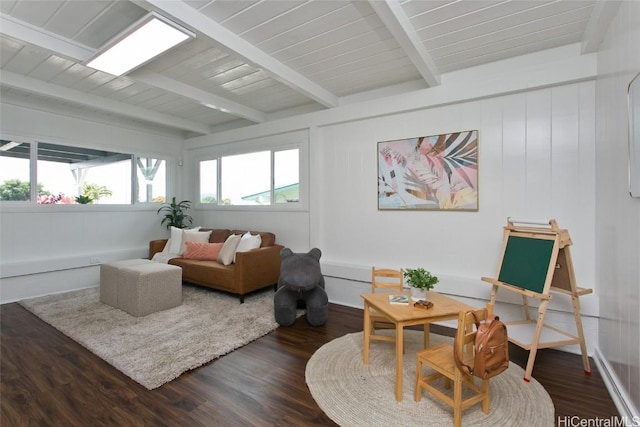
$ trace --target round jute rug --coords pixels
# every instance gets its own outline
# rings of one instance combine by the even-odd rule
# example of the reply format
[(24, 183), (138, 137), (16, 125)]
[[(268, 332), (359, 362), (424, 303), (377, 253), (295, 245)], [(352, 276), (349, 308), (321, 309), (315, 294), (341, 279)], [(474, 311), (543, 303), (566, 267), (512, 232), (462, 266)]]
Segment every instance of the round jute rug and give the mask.
[[(423, 391), (422, 400), (417, 403), (413, 398), (415, 375), (415, 352), (422, 347), (422, 331), (406, 330), (405, 335), (405, 346), (403, 388), (403, 401), (398, 403), (395, 399), (395, 362), (393, 344), (384, 342), (372, 342), (370, 350), (370, 364), (366, 367), (362, 361), (362, 333), (352, 333), (334, 340), (324, 345), (313, 354), (306, 366), (306, 382), (314, 399), (329, 418), (343, 427), (354, 426), (443, 426), (450, 427), (453, 422), (453, 413), (451, 408)], [(463, 411), (462, 426), (487, 427), (510, 426), (548, 427), (554, 425), (554, 407), (550, 396), (534, 378), (528, 383), (523, 380), (524, 370), (512, 362), (507, 370), (490, 380), (491, 392), (490, 414), (484, 415), (480, 403)], [(431, 334), (431, 346), (452, 339)]]

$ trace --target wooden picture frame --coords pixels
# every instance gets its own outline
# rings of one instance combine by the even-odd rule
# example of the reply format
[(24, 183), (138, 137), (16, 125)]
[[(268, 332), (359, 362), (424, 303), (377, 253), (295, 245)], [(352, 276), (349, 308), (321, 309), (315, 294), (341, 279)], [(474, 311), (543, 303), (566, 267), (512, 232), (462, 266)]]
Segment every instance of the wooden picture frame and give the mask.
[(453, 133), (379, 142), (377, 146), (378, 162), (378, 210), (433, 210), (478, 211), (478, 130), (469, 130)]

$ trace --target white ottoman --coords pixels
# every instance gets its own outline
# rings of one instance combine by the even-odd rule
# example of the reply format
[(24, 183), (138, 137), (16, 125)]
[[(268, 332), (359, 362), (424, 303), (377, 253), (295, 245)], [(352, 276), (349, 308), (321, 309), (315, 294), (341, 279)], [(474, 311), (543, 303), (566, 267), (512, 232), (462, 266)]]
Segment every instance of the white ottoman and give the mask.
[(182, 304), (182, 268), (172, 265), (154, 262), (128, 266), (120, 268), (118, 286), (118, 304), (120, 309), (134, 316), (139, 317), (178, 306)]
[(119, 309), (118, 294), (118, 288), (120, 269), (126, 267), (150, 263), (154, 262), (146, 259), (145, 259), (130, 259), (101, 264), (100, 269), (100, 301)]

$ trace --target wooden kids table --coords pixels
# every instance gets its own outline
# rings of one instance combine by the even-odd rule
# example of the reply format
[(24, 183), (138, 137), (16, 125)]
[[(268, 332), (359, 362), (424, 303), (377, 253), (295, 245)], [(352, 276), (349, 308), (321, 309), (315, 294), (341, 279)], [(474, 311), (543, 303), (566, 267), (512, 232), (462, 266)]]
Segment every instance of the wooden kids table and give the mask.
[[(403, 351), (404, 346), (403, 329), (408, 326), (419, 325), (424, 325), (424, 344), (425, 348), (429, 346), (429, 324), (435, 322), (457, 319), (460, 311), (475, 310), (473, 307), (433, 291), (428, 291), (427, 298), (434, 305), (429, 309), (414, 308), (412, 300), (407, 304), (389, 304), (389, 295), (394, 293), (383, 292), (360, 295), (364, 300), (363, 362), (366, 366), (369, 362), (369, 349), (371, 329), (370, 324), (370, 307), (385, 315), (391, 323), (395, 324), (396, 377), (395, 392), (397, 401), (402, 401)], [(405, 294), (409, 296), (409, 292), (402, 292)]]

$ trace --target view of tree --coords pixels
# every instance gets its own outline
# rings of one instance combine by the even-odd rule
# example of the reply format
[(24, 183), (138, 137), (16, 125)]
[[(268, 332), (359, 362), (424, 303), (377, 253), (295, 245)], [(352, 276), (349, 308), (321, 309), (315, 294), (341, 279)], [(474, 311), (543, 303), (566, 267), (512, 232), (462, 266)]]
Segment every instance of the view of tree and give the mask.
[[(0, 200), (11, 201), (25, 201), (30, 199), (30, 186), (29, 182), (23, 181), (16, 179), (5, 180), (0, 187)], [(45, 190), (44, 191), (42, 183), (37, 183), (37, 194), (42, 196), (51, 194)]]
[(213, 204), (217, 204), (217, 199), (213, 196), (206, 196), (201, 199), (201, 203), (205, 203), (209, 204), (209, 203)]
[(100, 186), (96, 184), (88, 183), (84, 183), (82, 189), (83, 189), (82, 196), (93, 201), (97, 200), (105, 196), (111, 196), (113, 192), (105, 186)]
[[(30, 183), (16, 179), (5, 180), (0, 186), (0, 200), (9, 201), (28, 201), (30, 198)], [(75, 201), (78, 203), (90, 203), (103, 197), (112, 195), (112, 191), (106, 187), (95, 184), (85, 183), (83, 186), (83, 194), (77, 197)], [(62, 203), (66, 204), (73, 203), (73, 198), (60, 194), (54, 196), (48, 191), (43, 189), (43, 184), (38, 183), (37, 188), (38, 204), (57, 204)]]

